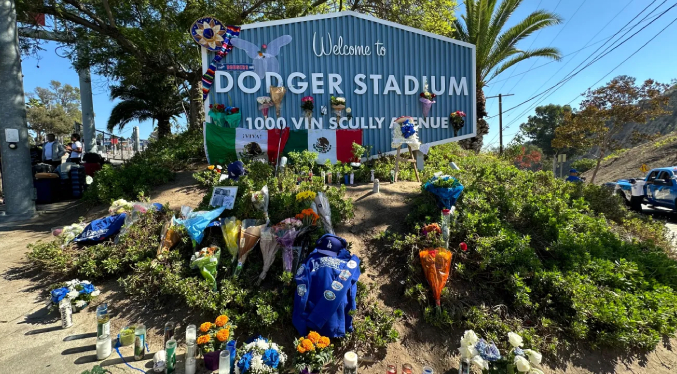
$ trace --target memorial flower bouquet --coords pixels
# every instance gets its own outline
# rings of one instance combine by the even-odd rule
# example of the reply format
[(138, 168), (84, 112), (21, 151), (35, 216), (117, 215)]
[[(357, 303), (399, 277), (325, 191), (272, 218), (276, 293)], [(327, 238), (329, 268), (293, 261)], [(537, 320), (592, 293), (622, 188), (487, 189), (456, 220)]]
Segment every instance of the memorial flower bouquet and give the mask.
[(214, 323), (208, 322), (202, 323), (199, 328), (199, 334), (196, 342), (203, 355), (206, 353), (220, 351), (225, 349), (228, 342), (232, 340), (233, 335), (233, 331), (236, 327), (230, 321), (228, 315), (221, 315), (216, 318)]
[(333, 360), (333, 347), (329, 338), (321, 335), (317, 332), (311, 331), (307, 336), (295, 339), (294, 343), (297, 353), (294, 358), (294, 365), (297, 371), (303, 374), (317, 373), (321, 373), (324, 366)]
[(265, 119), (266, 118), (268, 117), (269, 108), (274, 105), (273, 101), (272, 101), (271, 97), (265, 96), (261, 96), (263, 97), (257, 97), (258, 108), (262, 113)]
[(312, 96), (306, 96), (301, 99), (301, 107), (304, 111), (305, 115), (308, 119), (312, 117), (312, 113), (314, 109), (314, 100)]
[(295, 218), (301, 221), (304, 227), (311, 226), (315, 226), (319, 217), (319, 216), (313, 209), (309, 208), (308, 209), (304, 209), (301, 213), (296, 215)]
[(293, 248), (292, 248), (300, 229), (304, 225), (301, 221), (295, 218), (287, 218), (274, 226), (274, 231), (277, 240), (283, 250), (282, 259), (283, 257), (283, 267), (285, 272), (291, 272), (293, 264)]
[(463, 111), (455, 111), (457, 112), (452, 112), (449, 117), (450, 123), (451, 123), (454, 130), (454, 136), (457, 136), (458, 132), (459, 131), (463, 128), (466, 115)]
[(267, 184), (259, 191), (253, 193), (251, 200), (255, 208), (259, 210), (263, 211), (265, 219), (266, 219), (266, 223), (269, 223), (268, 211), (269, 199), (269, 190)]
[(330, 98), (330, 102), (336, 116), (340, 118), (342, 114), (342, 110), (345, 109), (346, 105), (346, 99), (343, 97), (339, 97), (331, 96)]
[(119, 199), (115, 201), (114, 201), (109, 208), (109, 214), (113, 215), (114, 214), (120, 214), (122, 213), (131, 211), (133, 208), (133, 202), (130, 202), (123, 199)]
[(436, 103), (435, 99), (436, 97), (437, 96), (433, 93), (428, 92), (428, 88), (427, 83), (424, 88), (424, 92), (421, 93), (420, 96), (419, 100), (422, 104), (422, 109), (423, 117), (428, 117), (432, 104)]
[(544, 374), (540, 367), (542, 356), (539, 352), (528, 349), (522, 349), (523, 341), (522, 337), (513, 332), (508, 332), (508, 341), (511, 348), (507, 355), (502, 356), (499, 350), (493, 342), (488, 342), (478, 337), (473, 330), (466, 330), (460, 341), (461, 345), (458, 350), (461, 356), (461, 363), (459, 373), (465, 374), (470, 372), (469, 367), (471, 363), (479, 367), (483, 373), (494, 372), (498, 369), (505, 372), (513, 373)]
[(296, 201), (302, 203), (303, 203), (308, 207), (310, 207), (311, 203), (312, 203), (316, 196), (316, 193), (312, 191), (302, 191), (296, 194)]
[(86, 223), (76, 223), (71, 225), (66, 226), (52, 229), (52, 234), (60, 238), (62, 242), (62, 246), (67, 244), (74, 239), (83, 232), (87, 225)]
[(409, 116), (404, 116), (397, 118), (392, 126), (392, 148), (399, 148), (403, 144), (407, 144), (414, 150), (418, 150), (420, 146), (420, 142), (417, 134), (418, 126), (415, 119)]
[(284, 95), (285, 97), (286, 92), (286, 88), (284, 87), (270, 87), (270, 91), (272, 99), (273, 104), (274, 102), (277, 117), (281, 117), (281, 105)]
[(216, 279), (218, 264), (219, 264), (221, 251), (219, 247), (215, 246), (212, 246), (203, 248), (199, 251), (194, 253), (191, 257), (190, 264), (191, 269), (198, 269), (204, 279), (208, 281), (212, 286), (215, 291), (217, 287)]
[(54, 310), (58, 309), (59, 302), (65, 298), (69, 298), (74, 312), (77, 312), (85, 308), (89, 303), (92, 300), (100, 294), (100, 291), (90, 282), (86, 280), (81, 281), (76, 279), (63, 283), (57, 284), (53, 286), (50, 292), (50, 299), (47, 306), (50, 310)]
[(237, 364), (240, 374), (244, 374), (248, 373), (255, 374), (263, 374), (278, 373), (286, 361), (287, 357), (283, 352), (281, 347), (265, 338), (259, 336), (258, 338), (237, 350)]
[(239, 238), (241, 225), (241, 221), (234, 217), (230, 217), (226, 218), (221, 218), (221, 228), (225, 243), (228, 250), (232, 257), (233, 262), (237, 257), (239, 245)]

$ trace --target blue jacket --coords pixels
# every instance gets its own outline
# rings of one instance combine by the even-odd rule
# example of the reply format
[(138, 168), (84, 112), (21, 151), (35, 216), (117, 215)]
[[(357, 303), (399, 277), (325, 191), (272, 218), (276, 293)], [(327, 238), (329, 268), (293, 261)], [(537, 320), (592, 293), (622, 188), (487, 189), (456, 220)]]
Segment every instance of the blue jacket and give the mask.
[(100, 219), (94, 220), (85, 228), (83, 232), (78, 235), (73, 241), (80, 243), (96, 243), (101, 242), (119, 233), (125, 221), (126, 213), (121, 213), (123, 214), (108, 216)]
[(314, 250), (299, 268), (296, 274), (295, 279), (297, 285), (292, 320), (293, 324), (301, 335), (307, 335), (309, 331), (315, 331), (330, 338), (341, 337), (353, 330), (351, 311), (356, 309), (357, 282), (360, 275), (359, 258), (345, 249), (345, 240), (329, 234), (319, 239)]
[(576, 176), (568, 176), (565, 180), (565, 181), (570, 182), (582, 182), (582, 178), (581, 180), (580, 177)]

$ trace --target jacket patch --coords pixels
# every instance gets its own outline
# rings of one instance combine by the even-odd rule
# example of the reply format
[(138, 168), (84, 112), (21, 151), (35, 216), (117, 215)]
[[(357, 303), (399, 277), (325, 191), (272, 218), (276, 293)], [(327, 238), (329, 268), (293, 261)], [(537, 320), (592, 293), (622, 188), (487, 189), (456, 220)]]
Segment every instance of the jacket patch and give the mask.
[(336, 291), (338, 291), (342, 290), (343, 286), (340, 282), (336, 281), (333, 281), (331, 285), (331, 288)]
[(351, 260), (347, 263), (347, 267), (351, 269), (353, 269), (357, 267), (357, 263), (353, 260)]
[(302, 264), (301, 264), (297, 271), (296, 276), (298, 277), (302, 276), (305, 270), (305, 266)]
[(302, 297), (306, 294), (307, 290), (307, 288), (305, 284), (301, 284), (297, 286), (297, 294), (301, 297)]
[(335, 300), (336, 296), (335, 296), (334, 292), (328, 290), (324, 292), (324, 296), (327, 300), (331, 301)]
[(352, 274), (347, 270), (342, 270), (339, 275), (339, 278), (343, 281), (344, 281), (348, 280), (351, 276)]

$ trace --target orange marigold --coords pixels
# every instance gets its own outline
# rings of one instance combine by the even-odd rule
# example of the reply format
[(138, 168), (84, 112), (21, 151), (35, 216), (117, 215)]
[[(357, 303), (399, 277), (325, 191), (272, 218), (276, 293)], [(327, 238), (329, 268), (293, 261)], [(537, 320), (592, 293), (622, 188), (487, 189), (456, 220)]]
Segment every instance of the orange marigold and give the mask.
[(200, 325), (200, 331), (203, 332), (208, 332), (211, 327), (211, 323), (210, 322), (206, 322)]
[(296, 213), (295, 218), (299, 220), (303, 220), (304, 216), (303, 214), (297, 214)]
[(218, 331), (216, 335), (217, 339), (221, 342), (224, 342), (228, 340), (229, 336), (229, 330), (227, 329), (222, 329)]
[(306, 351), (313, 351), (315, 348), (311, 340), (307, 339), (303, 339), (305, 340), (302, 340), (301, 345)]
[(320, 340), (321, 336), (319, 333), (312, 331), (308, 334), (307, 338), (314, 344), (317, 344)]
[(324, 337), (320, 337), (320, 339), (316, 346), (321, 349), (324, 348), (328, 347), (330, 344), (330, 339), (327, 337), (322, 336)]
[(216, 318), (215, 323), (217, 327), (222, 327), (226, 325), (228, 323), (229, 319), (226, 315), (221, 315)]
[(204, 344), (209, 343), (210, 339), (210, 336), (208, 335), (202, 335), (197, 338), (197, 344), (201, 345)]
[(302, 354), (306, 352), (306, 350), (302, 347), (304, 346), (301, 345), (297, 346), (297, 351)]

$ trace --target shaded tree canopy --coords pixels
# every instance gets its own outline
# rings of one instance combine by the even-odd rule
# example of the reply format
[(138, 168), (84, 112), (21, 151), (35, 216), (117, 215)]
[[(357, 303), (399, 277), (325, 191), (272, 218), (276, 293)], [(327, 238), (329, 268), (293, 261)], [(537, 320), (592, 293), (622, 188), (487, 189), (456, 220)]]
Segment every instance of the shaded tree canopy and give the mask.
[(520, 124), (520, 130), (524, 136), (530, 140), (530, 142), (541, 149), (544, 155), (551, 157), (557, 154), (557, 150), (552, 146), (552, 141), (555, 137), (555, 129), (563, 124), (565, 113), (572, 111), (568, 105), (564, 106), (550, 104), (543, 106), (539, 106), (535, 108), (535, 115), (529, 116), (527, 122)]
[(52, 80), (48, 88), (37, 87), (34, 92), (27, 95), (29, 99), (26, 105), (26, 113), (29, 130), (33, 131), (36, 135), (38, 142), (41, 136), (51, 132), (57, 135), (64, 135), (72, 132), (73, 128), (75, 122), (81, 122), (80, 99), (80, 93), (78, 88)]

